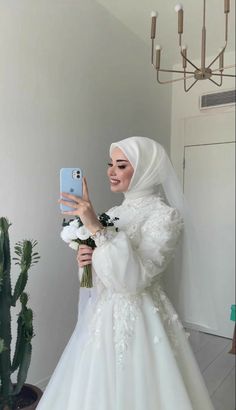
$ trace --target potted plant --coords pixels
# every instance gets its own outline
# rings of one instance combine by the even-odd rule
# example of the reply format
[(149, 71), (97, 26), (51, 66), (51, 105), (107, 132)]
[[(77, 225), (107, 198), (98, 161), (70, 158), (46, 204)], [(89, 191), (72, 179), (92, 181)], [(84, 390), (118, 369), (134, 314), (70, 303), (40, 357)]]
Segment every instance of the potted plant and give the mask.
[[(11, 285), (11, 258), (10, 251), (9, 230), (10, 224), (6, 218), (0, 217), (0, 410), (31, 409), (35, 409), (43, 392), (36, 387), (25, 383), (31, 359), (32, 346), (31, 341), (34, 335), (33, 328), (33, 311), (27, 306), (28, 300), (28, 294), (24, 291), (28, 278), (28, 271), (39, 259), (39, 255), (35, 248), (38, 241), (28, 240), (24, 240), (15, 244), (15, 249), (16, 257), (14, 258), (15, 262), (20, 268), (20, 272), (13, 291)], [(17, 321), (17, 337), (15, 347), (14, 356), (11, 355), (11, 309), (16, 306), (18, 300), (21, 306)], [(17, 371), (17, 382), (13, 383), (10, 376)]]

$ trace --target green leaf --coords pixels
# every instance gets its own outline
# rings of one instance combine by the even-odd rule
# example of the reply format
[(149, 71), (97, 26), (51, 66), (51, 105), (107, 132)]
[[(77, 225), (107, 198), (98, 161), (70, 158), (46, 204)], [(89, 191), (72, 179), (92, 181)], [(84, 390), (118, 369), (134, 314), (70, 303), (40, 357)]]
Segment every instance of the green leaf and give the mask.
[(0, 338), (0, 354), (3, 352), (7, 350), (7, 349), (4, 343), (4, 340)]

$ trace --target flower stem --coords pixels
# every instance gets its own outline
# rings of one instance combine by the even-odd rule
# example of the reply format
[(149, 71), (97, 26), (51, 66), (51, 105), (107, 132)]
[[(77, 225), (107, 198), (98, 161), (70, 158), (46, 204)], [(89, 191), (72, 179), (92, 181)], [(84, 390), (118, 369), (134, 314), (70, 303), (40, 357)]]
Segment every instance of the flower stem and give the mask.
[(83, 275), (81, 280), (80, 287), (92, 288), (93, 287), (92, 274), (92, 264), (84, 266), (84, 268)]

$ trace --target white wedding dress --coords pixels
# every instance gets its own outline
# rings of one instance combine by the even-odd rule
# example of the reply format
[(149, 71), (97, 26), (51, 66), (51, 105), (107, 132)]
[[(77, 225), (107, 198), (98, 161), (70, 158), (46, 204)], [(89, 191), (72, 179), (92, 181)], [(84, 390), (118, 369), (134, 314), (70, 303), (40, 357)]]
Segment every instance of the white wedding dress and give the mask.
[(138, 199), (125, 199), (123, 203), (107, 212), (110, 216), (119, 218), (116, 225), (120, 230), (100, 237), (97, 241), (97, 247), (93, 254), (93, 261), (95, 288), (92, 292), (92, 296), (84, 309), (79, 315), (79, 319), (71, 338), (59, 362), (39, 405), (37, 410), (214, 410), (213, 406), (181, 321), (161, 285), (161, 275), (173, 255), (183, 225), (178, 213), (175, 209), (168, 206), (157, 196), (152, 195)]

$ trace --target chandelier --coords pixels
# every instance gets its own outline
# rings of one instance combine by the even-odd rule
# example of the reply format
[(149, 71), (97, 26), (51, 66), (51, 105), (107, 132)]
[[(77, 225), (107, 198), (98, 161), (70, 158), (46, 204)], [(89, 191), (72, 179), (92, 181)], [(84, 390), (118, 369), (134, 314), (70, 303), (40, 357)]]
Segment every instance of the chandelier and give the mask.
[[(187, 46), (182, 45), (182, 40), (184, 20), (184, 12), (183, 7), (180, 3), (175, 6), (175, 10), (178, 15), (178, 24), (179, 46), (180, 54), (182, 58), (182, 70), (165, 69), (161, 68), (161, 53), (162, 49), (160, 45), (155, 46), (156, 30), (156, 26), (158, 14), (157, 12), (151, 12), (151, 40), (152, 44), (151, 49), (151, 62), (157, 73), (157, 81), (161, 84), (167, 84), (183, 80), (184, 85), (184, 89), (186, 93), (200, 80), (209, 80), (216, 85), (220, 87), (223, 82), (223, 77), (235, 77), (235, 75), (223, 73), (225, 69), (235, 67), (235, 65), (228, 66), (224, 66), (224, 53), (226, 49), (228, 41), (228, 18), (230, 10), (230, 0), (224, 0), (225, 28), (225, 40), (224, 45), (220, 50), (215, 58), (207, 66), (206, 61), (206, 27), (205, 23), (206, 19), (206, 0), (203, 0), (203, 23), (202, 30), (201, 53), (201, 61), (199, 66), (195, 65), (188, 57), (187, 50)], [(159, 77), (161, 72), (176, 73), (184, 74), (179, 78), (173, 79), (166, 81), (161, 81)], [(218, 59), (218, 68), (214, 69), (212, 67)], [(187, 80), (193, 79), (190, 85), (187, 85)], [(191, 66), (189, 71), (188, 64)]]

